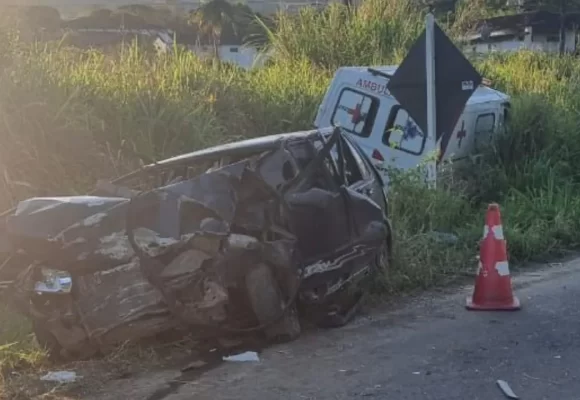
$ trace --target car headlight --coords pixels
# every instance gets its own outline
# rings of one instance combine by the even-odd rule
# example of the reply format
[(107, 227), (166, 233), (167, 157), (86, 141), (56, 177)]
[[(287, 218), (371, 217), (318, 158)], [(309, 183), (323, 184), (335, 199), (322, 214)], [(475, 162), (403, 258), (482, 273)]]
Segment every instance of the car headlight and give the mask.
[(72, 278), (68, 272), (45, 268), (41, 268), (42, 280), (35, 283), (34, 290), (39, 293), (63, 294), (67, 294), (71, 292), (72, 284)]

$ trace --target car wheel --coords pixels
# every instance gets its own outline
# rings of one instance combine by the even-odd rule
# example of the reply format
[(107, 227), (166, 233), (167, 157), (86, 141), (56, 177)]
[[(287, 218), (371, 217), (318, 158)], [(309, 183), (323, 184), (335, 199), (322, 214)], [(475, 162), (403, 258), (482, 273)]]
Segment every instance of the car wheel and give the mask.
[(47, 351), (49, 358), (53, 361), (63, 361), (63, 357), (62, 353), (63, 349), (62, 347), (54, 335), (48, 330), (41, 325), (38, 321), (33, 321), (33, 330), (36, 340), (41, 348)]
[(349, 296), (350, 300), (347, 305), (341, 304), (329, 307), (317, 317), (316, 325), (321, 328), (329, 329), (330, 328), (338, 328), (346, 325), (353, 320), (360, 310), (364, 299), (364, 293), (360, 292), (353, 296)]
[(301, 334), (301, 329), (297, 311), (295, 304), (289, 305), (287, 310), (284, 310), (285, 304), (281, 290), (270, 268), (264, 264), (259, 264), (246, 275), (246, 287), (251, 306), (257, 319), (260, 324), (266, 324), (278, 318), (284, 312), (284, 316), (276, 322), (264, 329), (266, 336), (269, 341), (282, 342), (290, 341), (295, 339)]

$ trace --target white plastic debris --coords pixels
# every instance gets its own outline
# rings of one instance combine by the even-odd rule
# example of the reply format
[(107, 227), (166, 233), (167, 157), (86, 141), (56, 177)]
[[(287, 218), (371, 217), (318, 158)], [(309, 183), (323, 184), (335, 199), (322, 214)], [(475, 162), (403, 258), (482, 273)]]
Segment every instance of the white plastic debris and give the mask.
[(40, 378), (42, 381), (46, 381), (57, 382), (61, 384), (72, 383), (76, 381), (78, 377), (77, 378), (76, 372), (72, 371), (52, 371)]
[(457, 235), (451, 233), (436, 231), (431, 231), (429, 234), (434, 240), (440, 243), (449, 244), (454, 244), (458, 242), (459, 238)]
[(519, 398), (512, 390), (507, 382), (502, 380), (497, 380), (497, 384), (505, 395), (509, 398), (512, 399), (519, 399)]
[(255, 352), (247, 352), (235, 355), (226, 357), (223, 357), (224, 362), (225, 361), (242, 362), (258, 362), (260, 361), (257, 353)]

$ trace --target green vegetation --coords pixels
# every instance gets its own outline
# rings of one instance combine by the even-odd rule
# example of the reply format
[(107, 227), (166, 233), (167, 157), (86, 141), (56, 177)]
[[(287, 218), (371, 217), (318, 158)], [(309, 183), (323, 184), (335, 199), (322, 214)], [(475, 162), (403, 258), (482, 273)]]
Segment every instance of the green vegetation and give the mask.
[[(336, 66), (398, 63), (423, 27), (423, 11), (407, 0), (366, 0), (354, 14), (335, 4), (322, 13), (307, 8), (298, 16), (280, 15), (275, 32), (270, 32), (270, 42), (277, 55), (269, 66), (249, 72), (211, 60), (200, 60), (189, 52), (178, 49), (170, 55), (150, 55), (135, 44), (123, 46), (117, 54), (69, 49), (57, 43), (31, 45), (19, 43), (8, 31), (0, 41), (0, 185), (0, 207), (7, 208), (21, 198), (34, 195), (84, 193), (99, 178), (112, 178), (136, 167), (144, 160), (159, 159), (214, 144), (247, 137), (309, 128)], [(479, 60), (475, 63), (496, 87), (514, 96), (512, 118), (508, 131), (485, 155), (482, 164), (470, 170), (456, 170), (451, 182), (431, 192), (413, 183), (409, 176), (394, 176), (391, 191), (391, 210), (395, 232), (395, 262), (381, 288), (388, 293), (440, 284), (473, 271), (487, 203), (494, 201), (500, 203), (512, 263), (550, 256), (578, 247), (580, 240), (580, 142), (577, 128), (580, 124), (580, 62), (576, 58), (521, 52)], [(454, 14), (442, 17), (439, 22), (454, 38), (471, 27), (475, 19), (488, 14), (483, 0), (461, 3)], [(444, 243), (433, 231), (454, 233), (459, 239), (454, 243)], [(13, 343), (12, 333), (0, 337), (0, 343)], [(208, 34), (217, 35), (216, 29), (206, 27)], [(3, 359), (5, 348), (0, 346), (0, 363)], [(11, 322), (2, 317), (3, 328)]]

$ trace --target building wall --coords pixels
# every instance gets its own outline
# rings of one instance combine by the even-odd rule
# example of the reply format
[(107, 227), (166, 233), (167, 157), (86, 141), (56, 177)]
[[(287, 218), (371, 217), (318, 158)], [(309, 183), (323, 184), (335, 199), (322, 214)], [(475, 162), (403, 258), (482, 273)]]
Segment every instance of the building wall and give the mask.
[[(249, 69), (262, 66), (269, 57), (269, 55), (261, 54), (258, 49), (250, 46), (228, 45), (220, 45), (218, 48), (218, 56), (221, 61), (233, 63), (246, 69)], [(215, 54), (215, 49), (211, 46), (188, 46), (191, 51), (202, 57), (213, 57)]]
[[(270, 54), (266, 54), (251, 46), (229, 45), (219, 45), (217, 53), (220, 60), (226, 62), (230, 62), (246, 69), (250, 69), (263, 66), (266, 61), (270, 58)], [(205, 46), (187, 45), (188, 49), (201, 57), (214, 57), (216, 54), (215, 47), (207, 45)], [(171, 51), (172, 40), (168, 40), (162, 35), (158, 35), (157, 39), (154, 41), (154, 45), (158, 51), (163, 52)]]
[(219, 46), (218, 52), (219, 54), (219, 60), (227, 62), (231, 62), (240, 66), (247, 69), (254, 67), (255, 62), (258, 61), (258, 51), (256, 48), (247, 46)]
[[(492, 43), (482, 43), (470, 44), (466, 46), (465, 50), (469, 52), (480, 53), (486, 53), (496, 51), (516, 51), (521, 49), (525, 49), (537, 51), (555, 52), (559, 52), (559, 39), (557, 35), (536, 34), (527, 35), (527, 38), (523, 40), (508, 39), (501, 41), (496, 41)], [(566, 41), (565, 45), (566, 51), (574, 52), (577, 46), (576, 39), (576, 32), (572, 30), (566, 31)]]

